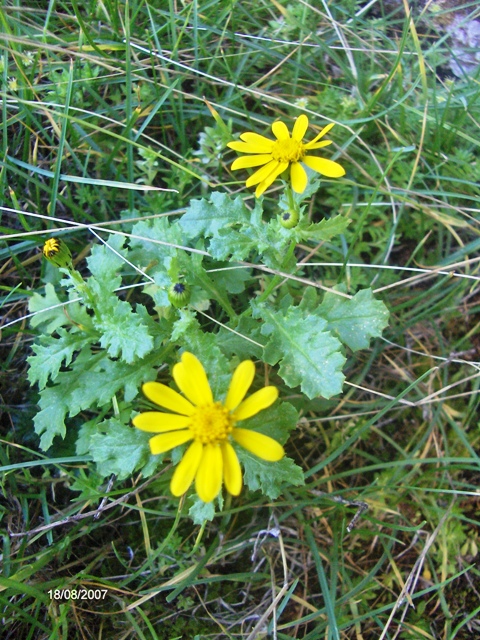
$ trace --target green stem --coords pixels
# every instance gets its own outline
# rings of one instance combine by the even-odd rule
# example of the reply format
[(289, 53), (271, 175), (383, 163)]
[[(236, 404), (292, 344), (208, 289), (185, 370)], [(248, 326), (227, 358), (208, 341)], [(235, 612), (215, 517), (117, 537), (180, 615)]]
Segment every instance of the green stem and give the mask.
[(205, 528), (207, 524), (207, 520), (204, 520), (201, 526), (198, 534), (193, 548), (190, 555), (194, 555), (194, 554), (197, 550), (201, 542)]
[[(267, 299), (275, 287), (280, 283), (285, 276), (275, 275), (271, 280), (266, 288), (261, 295), (257, 296), (257, 302), (262, 302)], [(285, 264), (287, 265), (295, 249), (296, 245), (296, 241), (292, 240), (282, 263), (282, 270)]]
[(299, 205), (295, 200), (292, 189), (288, 184), (286, 188), (286, 193), (288, 201), (288, 204), (291, 211), (295, 211), (296, 213), (300, 214), (300, 210)]

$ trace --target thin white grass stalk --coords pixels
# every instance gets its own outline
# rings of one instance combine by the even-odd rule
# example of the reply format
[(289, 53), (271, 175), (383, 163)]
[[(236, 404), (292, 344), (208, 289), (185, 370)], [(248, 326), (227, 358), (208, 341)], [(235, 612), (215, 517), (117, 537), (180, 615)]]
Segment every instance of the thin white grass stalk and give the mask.
[(196, 312), (199, 313), (211, 321), (238, 336), (263, 349), (264, 345), (261, 344), (250, 338), (231, 328), (200, 310), (199, 309), (195, 309)]
[[(0, 331), (10, 326), (12, 326), (18, 323), (42, 313), (53, 310), (57, 308), (66, 306), (73, 303), (82, 301), (82, 298), (76, 297), (65, 301), (55, 305), (50, 306), (32, 313), (26, 314), (10, 322), (0, 326)], [(114, 290), (115, 293), (121, 292), (126, 290), (137, 287), (145, 286), (145, 283), (141, 282), (142, 283), (137, 283), (120, 287)]]
[(474, 362), (456, 358), (448, 357), (444, 357), (423, 352), (403, 346), (397, 343), (391, 341), (384, 337), (380, 336), (379, 339), (403, 351), (430, 358), (438, 360), (445, 362), (453, 362), (461, 364), (473, 366), (474, 368), (479, 369), (480, 367), (480, 362)]
[[(430, 401), (437, 396), (459, 385), (474, 379), (480, 377), (480, 371), (474, 374), (461, 379), (449, 385), (444, 386), (439, 390), (427, 396), (418, 402), (417, 404), (424, 404)], [(471, 392), (467, 392), (468, 394), (475, 393), (479, 392), (475, 390)], [(447, 397), (439, 400), (447, 400)], [(463, 393), (459, 395), (464, 395)], [(448, 397), (453, 397), (452, 395)]]
[(353, 296), (322, 285), (314, 281), (310, 280), (267, 267), (266, 266), (242, 261), (241, 264), (245, 266), (265, 272), (280, 276), (288, 280), (296, 281), (325, 291), (344, 298), (351, 299)]
[[(376, 415), (378, 412), (378, 410), (373, 410), (371, 411), (366, 411), (357, 413), (349, 414), (333, 414), (327, 417), (319, 418), (306, 418), (309, 423), (319, 423), (335, 421), (340, 420), (357, 419), (361, 416)], [(389, 410), (392, 411), (397, 410), (398, 412), (399, 407), (393, 407)]]
[[(376, 396), (382, 397), (391, 400), (395, 400), (397, 397), (391, 395), (380, 392), (370, 388), (365, 387), (346, 381), (345, 380), (344, 384), (366, 392)], [(402, 399), (398, 399), (398, 403), (413, 407), (416, 406), (417, 403)]]
[[(15, 238), (21, 238), (65, 231), (81, 229), (89, 229), (93, 226), (89, 223), (79, 223), (42, 214), (38, 214), (1, 206), (0, 211), (6, 211), (6, 212), (41, 218), (50, 221), (58, 221), (71, 226), (59, 227), (48, 230), (38, 230), (27, 232), (22, 232), (0, 236), (0, 240), (9, 240)], [(139, 216), (131, 218), (113, 220), (95, 223), (95, 228), (101, 228), (121, 224), (165, 217), (184, 213), (185, 209), (179, 209), (168, 212), (159, 214), (152, 214), (144, 216)]]
[[(297, 263), (296, 267), (305, 266), (337, 266), (344, 267), (380, 269), (416, 272), (420, 274), (434, 275), (438, 274), (461, 278), (471, 279), (480, 281), (480, 277), (449, 271), (443, 271), (446, 267), (429, 269), (387, 265), (380, 265), (356, 263), (330, 262), (308, 262), (304, 263)], [(379, 288), (374, 290), (375, 293), (387, 288), (401, 284), (409, 280), (401, 280), (387, 287)], [(475, 258), (466, 262), (469, 264), (471, 262), (480, 261), (480, 258)], [(452, 268), (459, 265), (452, 265)]]
[(440, 402), (447, 402), (453, 399), (463, 397), (467, 397), (479, 394), (478, 390), (473, 390), (471, 391), (465, 392), (457, 394), (454, 394), (440, 398), (436, 398), (430, 399), (427, 398), (423, 399), (416, 404), (416, 406), (422, 406), (426, 404), (430, 404)]
[[(29, 212), (21, 212), (23, 215), (40, 218), (50, 221), (59, 221), (65, 224), (69, 224), (73, 228), (81, 228), (91, 230), (105, 230), (111, 233), (131, 238), (139, 239), (144, 241), (167, 246), (211, 257), (208, 252), (184, 246), (132, 234), (115, 230), (107, 230), (96, 224), (90, 224), (80, 223), (42, 214), (38, 214)], [(0, 236), (0, 240), (7, 240), (13, 236), (8, 235)], [(53, 234), (56, 230), (44, 231), (43, 234)], [(13, 212), (17, 211), (14, 209), (9, 209), (4, 207), (0, 207), (2, 209)]]

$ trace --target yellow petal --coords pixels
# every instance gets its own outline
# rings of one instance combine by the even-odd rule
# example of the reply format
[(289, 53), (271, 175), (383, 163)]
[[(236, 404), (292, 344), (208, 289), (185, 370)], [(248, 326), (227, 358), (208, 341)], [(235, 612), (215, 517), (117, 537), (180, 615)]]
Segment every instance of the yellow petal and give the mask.
[(256, 189), (255, 193), (255, 197), (258, 198), (263, 194), (270, 184), (265, 181), (261, 181), (263, 182), (259, 183)]
[(191, 415), (195, 409), (191, 403), (174, 390), (161, 383), (155, 382), (147, 382), (142, 387), (142, 391), (148, 399), (158, 405), (183, 415)]
[[(242, 134), (241, 133), (240, 137), (244, 142), (257, 145), (260, 149), (260, 147), (267, 149), (267, 152), (272, 149), (275, 142), (263, 136), (256, 133), (250, 132), (246, 132)], [(264, 151), (259, 151), (257, 152), (261, 153)]]
[(191, 418), (187, 416), (178, 415), (159, 412), (149, 412), (151, 411), (138, 414), (132, 421), (135, 427), (143, 431), (150, 432), (166, 432), (186, 428), (191, 422)]
[(327, 159), (310, 156), (306, 156), (303, 158), (303, 162), (312, 169), (319, 173), (328, 177), (335, 178), (341, 177), (345, 175), (345, 171), (341, 165), (336, 162)]
[(253, 156), (246, 156), (237, 158), (231, 165), (231, 170), (234, 170), (253, 167), (265, 164), (273, 159), (272, 158), (271, 154), (261, 154)]
[(171, 450), (177, 446), (189, 441), (193, 438), (191, 431), (187, 429), (182, 431), (175, 431), (167, 433), (163, 433), (152, 437), (149, 441), (151, 453), (155, 455)]
[(324, 141), (316, 142), (317, 143), (312, 142), (304, 145), (304, 149), (307, 150), (312, 150), (322, 148), (332, 144), (333, 140), (322, 140)]
[(307, 174), (301, 164), (297, 162), (292, 164), (290, 170), (290, 177), (293, 190), (298, 193), (303, 193), (306, 188), (308, 180)]
[(269, 163), (262, 167), (249, 177), (246, 182), (246, 186), (249, 187), (259, 183), (263, 181), (272, 171), (278, 167), (280, 163), (276, 160), (271, 160)]
[(255, 373), (255, 364), (250, 360), (245, 360), (237, 367), (232, 377), (224, 405), (227, 409), (232, 410), (236, 408), (241, 403), (252, 383)]
[(177, 363), (173, 368), (173, 376), (178, 386), (181, 390), (193, 404), (198, 405), (213, 404), (213, 397), (204, 368), (198, 359), (192, 354), (185, 351), (182, 355), (181, 363)]
[(220, 491), (222, 483), (223, 465), (222, 451), (219, 445), (211, 444), (206, 444), (203, 449), (203, 454), (198, 469), (195, 480), (195, 488), (197, 493), (201, 500), (207, 503), (212, 501), (216, 497)]
[(239, 461), (235, 450), (229, 442), (226, 441), (220, 444), (221, 448), (223, 460), (223, 472), (225, 485), (227, 490), (231, 495), (236, 496), (240, 494), (242, 487), (242, 473)]
[(272, 130), (277, 140), (285, 140), (290, 139), (290, 135), (287, 126), (281, 121), (277, 121), (272, 124)]
[(263, 145), (263, 146), (253, 143), (244, 142), (238, 141), (234, 141), (226, 145), (233, 150), (243, 153), (258, 154), (263, 154), (271, 152), (271, 146)]
[(256, 192), (256, 197), (258, 197), (275, 181), (277, 177), (287, 169), (289, 164), (288, 162), (283, 162), (278, 164), (278, 166), (271, 171), (268, 176), (267, 175), (258, 186)]
[(244, 448), (262, 459), (274, 462), (280, 460), (284, 455), (284, 449), (277, 441), (270, 437), (255, 431), (247, 429), (241, 429), (237, 428), (232, 431), (232, 437)]
[(190, 486), (197, 472), (203, 452), (203, 444), (199, 441), (194, 441), (187, 450), (178, 466), (176, 468), (170, 484), (170, 489), (173, 495), (178, 497), (184, 494)]
[(335, 125), (335, 123), (328, 123), (330, 124), (326, 125), (308, 145), (314, 144), (321, 138), (329, 132)]
[(233, 418), (237, 421), (246, 419), (258, 413), (264, 409), (272, 405), (278, 397), (278, 391), (276, 387), (272, 386), (268, 386), (259, 390), (243, 401), (234, 413)]
[(292, 139), (300, 141), (302, 140), (307, 130), (309, 122), (308, 123), (308, 118), (305, 114), (301, 114), (296, 120), (292, 132)]

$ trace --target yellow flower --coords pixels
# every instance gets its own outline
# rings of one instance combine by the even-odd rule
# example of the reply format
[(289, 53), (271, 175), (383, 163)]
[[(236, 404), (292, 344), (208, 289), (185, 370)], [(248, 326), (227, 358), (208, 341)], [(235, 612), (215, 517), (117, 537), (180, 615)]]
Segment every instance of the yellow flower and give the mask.
[(43, 254), (46, 259), (57, 267), (72, 268), (72, 257), (67, 244), (58, 238), (50, 238), (45, 241), (43, 248)]
[(181, 360), (173, 369), (173, 376), (184, 397), (166, 385), (156, 382), (148, 382), (143, 385), (143, 393), (154, 403), (176, 413), (167, 413), (152, 411), (142, 413), (133, 419), (133, 424), (142, 431), (159, 433), (150, 439), (150, 448), (153, 455), (168, 451), (177, 446), (193, 440), (176, 469), (172, 478), (170, 488), (174, 496), (180, 496), (187, 491), (194, 479), (197, 494), (205, 502), (211, 502), (220, 492), (223, 480), (229, 493), (238, 496), (242, 487), (242, 473), (237, 455), (230, 441), (230, 437), (248, 451), (267, 461), (279, 461), (284, 455), (283, 447), (274, 439), (253, 430), (236, 427), (236, 423), (251, 417), (274, 403), (278, 396), (278, 390), (272, 386), (265, 387), (243, 400), (253, 381), (255, 370), (253, 362), (249, 360), (243, 361), (235, 370), (224, 402), (215, 401), (203, 366), (193, 354), (184, 351)]
[(324, 176), (335, 178), (345, 175), (345, 171), (341, 165), (331, 160), (314, 156), (307, 155), (308, 151), (321, 148), (331, 144), (331, 140), (318, 141), (332, 129), (334, 123), (327, 124), (311, 142), (303, 144), (302, 140), (308, 128), (308, 117), (302, 113), (295, 121), (291, 137), (286, 124), (280, 121), (272, 123), (272, 130), (276, 138), (275, 142), (254, 132), (247, 132), (240, 135), (242, 142), (236, 141), (228, 143), (228, 147), (241, 153), (256, 154), (238, 158), (231, 165), (232, 170), (261, 166), (261, 168), (251, 175), (246, 182), (247, 187), (257, 185), (255, 196), (260, 197), (279, 175), (290, 167), (290, 179), (293, 190), (298, 193), (303, 193), (307, 185), (308, 178), (302, 163)]

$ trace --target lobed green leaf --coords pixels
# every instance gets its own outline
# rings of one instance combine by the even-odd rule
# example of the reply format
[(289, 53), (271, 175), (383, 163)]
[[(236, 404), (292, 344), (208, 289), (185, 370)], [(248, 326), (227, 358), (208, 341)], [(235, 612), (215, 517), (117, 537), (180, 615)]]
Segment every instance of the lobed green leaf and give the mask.
[(38, 382), (39, 388), (43, 389), (46, 385), (49, 379), (53, 381), (56, 379), (62, 365), (67, 366), (71, 363), (74, 352), (80, 350), (92, 341), (92, 336), (81, 333), (68, 332), (64, 329), (58, 328), (59, 339), (48, 335), (40, 337), (40, 342), (33, 344), (32, 348), (35, 354), (26, 359), (29, 364), (28, 379), (33, 384)]
[(346, 359), (341, 352), (341, 344), (328, 329), (326, 320), (306, 313), (299, 307), (290, 308), (285, 315), (266, 304), (252, 302), (253, 317), (260, 318), (264, 321), (261, 332), (270, 338), (264, 353), (265, 361), (272, 365), (280, 363), (279, 374), (291, 388), (300, 385), (303, 392), (311, 399), (319, 395), (328, 398), (341, 392), (344, 376), (341, 371)]
[(104, 477), (114, 473), (121, 480), (127, 478), (134, 472), (148, 465), (148, 469), (144, 469), (144, 475), (150, 474), (157, 465), (160, 458), (150, 454), (148, 442), (151, 435), (143, 432), (131, 426), (124, 424), (115, 417), (105, 421), (99, 426), (102, 430), (106, 430), (106, 433), (98, 432), (90, 437), (90, 452), (97, 466), (98, 473)]
[(355, 351), (369, 347), (371, 338), (380, 336), (383, 330), (388, 325), (389, 312), (383, 301), (375, 299), (371, 289), (364, 289), (359, 291), (350, 299), (343, 298), (332, 293), (327, 292), (322, 302), (315, 311), (315, 315), (324, 318), (327, 322), (327, 328), (339, 337), (342, 342)]

